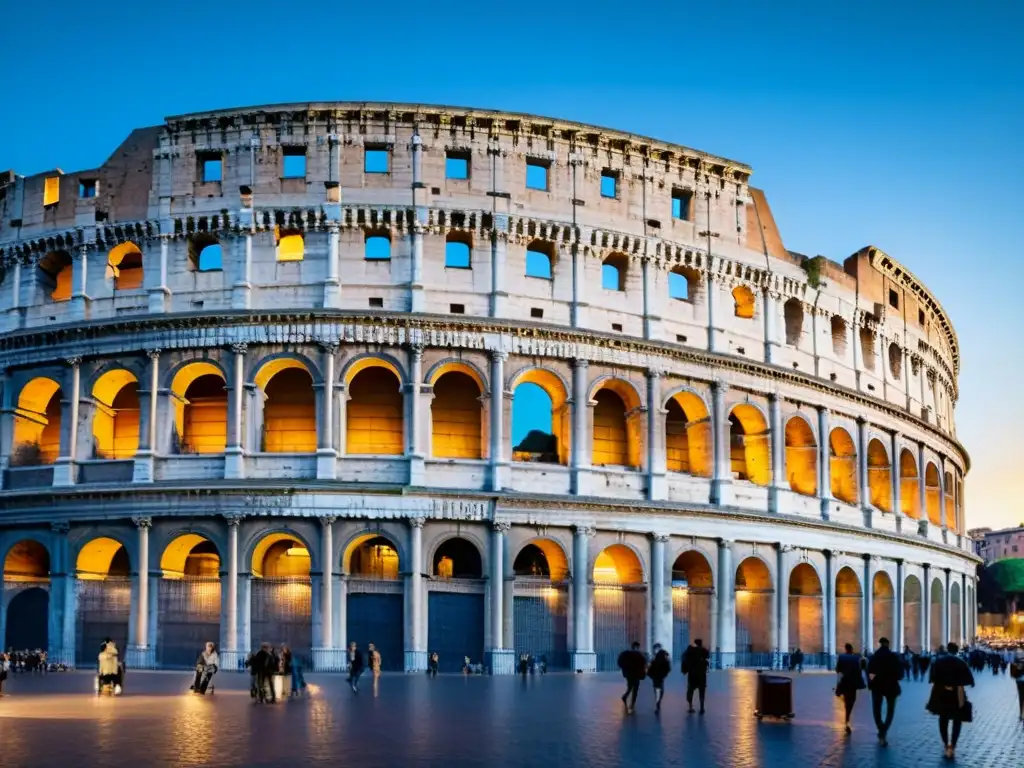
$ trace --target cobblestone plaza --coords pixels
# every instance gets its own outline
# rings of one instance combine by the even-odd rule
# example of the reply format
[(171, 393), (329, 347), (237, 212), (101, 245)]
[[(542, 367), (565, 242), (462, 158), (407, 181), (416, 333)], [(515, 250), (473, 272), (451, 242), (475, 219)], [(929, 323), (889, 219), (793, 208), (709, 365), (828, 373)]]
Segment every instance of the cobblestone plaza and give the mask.
[[(649, 683), (642, 688), (636, 715), (626, 716), (618, 699), (623, 681), (616, 675), (511, 677), (384, 675), (376, 695), (367, 677), (357, 698), (338, 675), (309, 675), (316, 692), (308, 698), (269, 707), (250, 703), (247, 676), (221, 673), (215, 695), (201, 698), (187, 694), (188, 674), (130, 671), (125, 696), (97, 699), (91, 693), (92, 676), (80, 672), (46, 677), (13, 676), (0, 703), (0, 741), (3, 766), (128, 765), (172, 766), (381, 765), (456, 766), (788, 766), (936, 766), (944, 764), (935, 718), (924, 713), (928, 684), (905, 682), (887, 749), (878, 748), (867, 695), (858, 700), (852, 737), (843, 736), (841, 706), (832, 694), (833, 674), (806, 674), (797, 678), (794, 691), (796, 717), (790, 724), (753, 718), (756, 673), (748, 671), (716, 672), (709, 677), (708, 712), (704, 717), (685, 713), (684, 680), (676, 670), (669, 678), (663, 714), (655, 716)], [(959, 766), (1008, 768), (1024, 764), (1024, 748), (1012, 680), (984, 675), (968, 693), (975, 705), (976, 723), (965, 726), (956, 758)]]

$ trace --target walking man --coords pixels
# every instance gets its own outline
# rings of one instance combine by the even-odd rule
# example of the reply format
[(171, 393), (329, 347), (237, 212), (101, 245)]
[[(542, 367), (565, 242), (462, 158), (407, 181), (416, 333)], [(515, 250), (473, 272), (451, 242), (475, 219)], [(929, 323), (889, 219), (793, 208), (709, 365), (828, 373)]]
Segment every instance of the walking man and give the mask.
[[(899, 681), (903, 678), (903, 663), (899, 656), (890, 650), (888, 638), (881, 637), (879, 641), (879, 647), (869, 660), (868, 669), (869, 688), (871, 692), (874, 721), (878, 730), (878, 738), (881, 746), (887, 746), (887, 733), (892, 724), (897, 697), (902, 693)], [(883, 699), (886, 705), (886, 714), (883, 721), (882, 712)]]
[(358, 681), (365, 668), (365, 662), (361, 651), (359, 651), (355, 642), (351, 642), (349, 649), (349, 676), (347, 681), (352, 688), (353, 692), (358, 693)]
[(671, 670), (671, 660), (669, 655), (659, 643), (654, 646), (655, 655), (648, 670), (648, 675), (652, 681), (655, 694), (655, 712), (660, 714), (661, 704), (664, 694), (664, 681)]
[(639, 642), (633, 642), (630, 649), (622, 651), (618, 658), (618, 665), (627, 683), (627, 689), (621, 698), (629, 715), (635, 712), (635, 705), (640, 683), (644, 678), (646, 674), (647, 659), (641, 651)]
[(695, 691), (699, 693), (700, 715), (705, 713), (705, 696), (710, 655), (708, 651), (703, 646), (700, 638), (694, 640), (692, 645), (687, 648), (682, 657), (682, 673), (687, 676), (687, 691), (686, 695), (689, 713), (694, 713), (693, 700), (693, 695)]

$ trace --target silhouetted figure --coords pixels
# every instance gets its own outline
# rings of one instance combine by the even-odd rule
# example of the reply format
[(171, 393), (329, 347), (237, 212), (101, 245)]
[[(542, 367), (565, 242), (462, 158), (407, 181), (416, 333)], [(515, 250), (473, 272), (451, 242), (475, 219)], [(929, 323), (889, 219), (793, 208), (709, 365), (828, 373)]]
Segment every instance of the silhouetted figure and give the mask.
[(702, 640), (698, 638), (687, 648), (682, 657), (682, 673), (687, 676), (687, 691), (686, 695), (689, 713), (694, 713), (693, 700), (694, 691), (699, 694), (700, 715), (705, 713), (705, 697), (710, 656), (708, 650), (703, 647)]
[(439, 661), (439, 656), (436, 652), (430, 654), (428, 665), (428, 675), (432, 677), (436, 677), (438, 673)]
[(257, 697), (257, 703), (276, 702), (276, 697), (273, 682), (273, 676), (277, 673), (278, 661), (269, 643), (262, 643), (260, 649), (252, 659), (252, 666), (255, 670)]
[[(937, 658), (932, 665), (930, 679), (932, 689), (927, 706), (928, 711), (938, 716), (940, 734), (944, 745), (945, 757), (949, 759), (955, 758), (955, 750), (960, 734), (963, 721), (970, 722), (972, 718), (972, 709), (965, 692), (965, 687), (974, 685), (974, 678), (967, 664), (957, 656), (957, 644), (949, 643), (947, 647), (948, 653)], [(948, 732), (952, 722), (952, 734)]]
[(845, 653), (839, 655), (837, 660), (836, 671), (840, 675), (835, 691), (837, 697), (843, 698), (845, 711), (845, 730), (848, 735), (853, 731), (849, 721), (856, 701), (858, 691), (865, 689), (862, 667), (862, 657), (854, 652), (852, 644), (848, 643), (845, 646)]
[(354, 692), (358, 694), (358, 681), (365, 668), (365, 663), (362, 652), (358, 650), (357, 643), (351, 642), (349, 649), (349, 676), (347, 681)]
[(669, 655), (659, 643), (654, 646), (655, 655), (648, 669), (648, 675), (652, 681), (655, 697), (655, 712), (660, 713), (661, 705), (664, 694), (664, 680), (671, 671), (671, 660)]
[(633, 642), (630, 649), (622, 651), (618, 658), (618, 665), (627, 683), (627, 689), (621, 698), (626, 708), (628, 713), (634, 713), (640, 682), (645, 678), (647, 661), (644, 655), (640, 650), (639, 642)]
[[(898, 655), (890, 650), (888, 638), (879, 638), (879, 648), (872, 656), (868, 664), (869, 687), (871, 691), (873, 714), (878, 732), (878, 738), (881, 746), (887, 746), (887, 735), (893, 720), (897, 698), (901, 693), (900, 681), (904, 675), (903, 661)], [(882, 702), (886, 702), (886, 716), (882, 718)]]

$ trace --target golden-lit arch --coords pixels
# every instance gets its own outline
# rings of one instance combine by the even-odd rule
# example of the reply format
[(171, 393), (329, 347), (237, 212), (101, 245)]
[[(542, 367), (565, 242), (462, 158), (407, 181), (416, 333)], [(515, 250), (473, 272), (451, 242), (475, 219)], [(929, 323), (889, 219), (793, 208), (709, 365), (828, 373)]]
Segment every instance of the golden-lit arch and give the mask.
[[(551, 429), (556, 442), (558, 463), (564, 465), (569, 463), (571, 416), (566, 387), (559, 377), (551, 371), (540, 368), (529, 368), (519, 373), (512, 382), (511, 389), (513, 393), (523, 384), (532, 384), (541, 388), (551, 400)], [(513, 460), (529, 460), (528, 456), (519, 458), (514, 451)]]
[(867, 453), (868, 481), (871, 505), (885, 512), (893, 512), (892, 497), (892, 483), (891, 466), (888, 454), (884, 445), (879, 439), (875, 438), (870, 440)]
[(160, 568), (164, 578), (177, 579), (188, 577), (203, 577), (212, 578), (220, 576), (220, 558), (213, 543), (206, 537), (192, 532), (177, 537), (167, 545), (161, 557)]
[(119, 291), (142, 288), (144, 274), (142, 252), (134, 242), (124, 242), (109, 250), (106, 277), (113, 280), (115, 290)]
[(45, 377), (37, 377), (25, 384), (20, 391), (15, 409), (12, 464), (47, 464), (55, 462), (59, 454), (62, 411), (60, 386), (52, 379)]
[(857, 469), (857, 451), (851, 435), (841, 427), (835, 427), (829, 436), (831, 492), (833, 497), (838, 500), (850, 504), (856, 504), (858, 500)]
[(751, 592), (774, 592), (771, 572), (763, 560), (755, 556), (748, 556), (738, 564), (735, 577), (735, 591), (740, 592), (744, 591)]
[(277, 261), (285, 262), (290, 261), (302, 261), (304, 257), (304, 237), (300, 230), (292, 229), (281, 229), (275, 225), (275, 234), (276, 256)]
[(600, 381), (593, 391), (592, 398), (593, 403), (592, 466), (621, 466), (635, 469), (641, 467), (642, 435), (643, 427), (639, 396), (633, 386), (621, 379), (611, 378)]
[(872, 622), (875, 638), (886, 637), (892, 640), (895, 633), (895, 591), (889, 575), (884, 571), (877, 571), (872, 578)]
[(616, 584), (639, 584), (644, 582), (643, 567), (638, 557), (634, 551), (625, 545), (621, 544), (616, 544), (608, 547), (599, 553), (595, 560), (593, 571), (593, 578), (595, 583)]
[(95, 452), (98, 458), (113, 459), (126, 459), (134, 457), (138, 450), (140, 430), (140, 407), (138, 395), (138, 380), (133, 373), (125, 369), (115, 369), (106, 372), (96, 380), (92, 392), (95, 408), (92, 426)]
[(36, 582), (48, 579), (50, 574), (50, 557), (48, 549), (41, 543), (32, 539), (24, 539), (13, 544), (6, 553), (2, 566), (3, 581), (8, 583), (32, 581)]
[(790, 487), (793, 491), (802, 495), (813, 496), (817, 494), (817, 446), (814, 434), (806, 419), (796, 414), (787, 421), (785, 429), (785, 447), (787, 479)]
[(957, 520), (955, 498), (953, 475), (947, 471), (944, 477), (944, 496), (946, 527), (952, 530), (960, 532)]
[(49, 291), (52, 301), (66, 301), (71, 298), (73, 277), (73, 269), (71, 256), (65, 251), (53, 251), (46, 254), (39, 262), (38, 267), (41, 273), (41, 282), (44, 292)]
[(431, 402), (431, 453), (434, 458), (479, 459), (484, 457), (483, 440), (483, 423), (484, 413), (481, 401), (482, 391), (479, 377), (464, 370), (467, 366), (452, 367), (432, 378), (434, 396)]
[(308, 367), (301, 361), (290, 357), (281, 357), (270, 360), (261, 366), (254, 377), (254, 383), (264, 394), (262, 433), (260, 443), (261, 451), (272, 453), (315, 453), (317, 449), (317, 432), (316, 399), (313, 387), (313, 377)]
[(844, 566), (837, 572), (835, 586), (835, 604), (836, 608), (835, 629), (835, 641), (837, 649), (842, 649), (845, 643), (851, 643), (856, 648), (860, 648), (863, 628), (861, 622), (863, 600), (860, 580), (855, 571), (848, 566)]
[(755, 294), (747, 287), (742, 285), (734, 288), (732, 294), (734, 301), (734, 313), (736, 317), (747, 319), (751, 319), (755, 316), (756, 301)]
[(926, 467), (925, 474), (925, 484), (927, 517), (931, 524), (938, 526), (942, 526), (941, 493), (940, 478), (937, 466), (933, 463), (929, 462)]
[(403, 380), (402, 373), (395, 363), (385, 358), (370, 356), (364, 356), (354, 361), (345, 369), (344, 382), (345, 386), (350, 386), (357, 375), (365, 370), (373, 368), (381, 368), (391, 372), (399, 383)]
[(177, 371), (171, 383), (172, 399), (174, 414), (174, 427), (183, 451), (187, 453), (206, 454), (216, 454), (225, 452), (227, 437), (228, 401), (223, 373), (216, 365), (205, 361), (196, 361), (187, 364)]
[(679, 554), (672, 566), (672, 582), (686, 582), (687, 590), (711, 590), (714, 586), (714, 575), (707, 557), (702, 553), (696, 550), (688, 550)]
[(910, 451), (902, 448), (900, 456), (901, 502), (901, 510), (904, 514), (913, 519), (920, 519), (921, 514), (920, 501), (920, 480), (916, 461)]
[(254, 383), (257, 387), (265, 392), (270, 380), (278, 374), (283, 371), (291, 369), (300, 369), (308, 374), (311, 380), (313, 379), (313, 373), (303, 361), (292, 357), (279, 357), (270, 360), (262, 364), (254, 375), (253, 379)]
[(426, 383), (434, 387), (439, 379), (446, 374), (452, 372), (458, 372), (464, 374), (472, 379), (481, 393), (487, 389), (486, 383), (477, 368), (464, 362), (454, 360), (445, 362), (432, 369)]
[(262, 538), (254, 549), (251, 564), (251, 574), (257, 578), (308, 578), (311, 570), (311, 556), (307, 544), (293, 534), (281, 532), (269, 533)]
[(375, 358), (364, 358), (353, 365), (346, 376), (348, 383), (348, 400), (346, 412), (346, 453), (356, 455), (402, 455), (404, 451), (404, 404), (401, 388), (401, 378), (396, 368), (386, 361)]
[(822, 583), (816, 570), (811, 564), (804, 562), (795, 566), (789, 574), (789, 594), (799, 596), (814, 596), (823, 594)]
[[(550, 539), (542, 538), (537, 538), (524, 543), (522, 547), (513, 560), (513, 570), (516, 576), (549, 576), (551, 582), (563, 582), (569, 577), (569, 567), (566, 555), (562, 547), (556, 542)], [(537, 562), (529, 556), (536, 553), (533, 548), (542, 555), (542, 562)]]
[(381, 580), (396, 580), (400, 578), (401, 569), (398, 548), (388, 535), (378, 532), (372, 532), (358, 536), (348, 545), (343, 555), (342, 564), (343, 571), (351, 576)]
[(695, 393), (681, 390), (670, 397), (666, 405), (666, 451), (667, 467), (669, 471), (685, 473), (701, 477), (711, 477), (713, 464), (711, 422), (705, 402)]
[(770, 458), (770, 432), (762, 411), (752, 405), (744, 403), (735, 406), (729, 414), (731, 471), (736, 478), (764, 486), (769, 484), (772, 470)]
[(110, 576), (128, 576), (130, 572), (129, 560), (126, 549), (120, 542), (108, 537), (99, 537), (90, 541), (81, 548), (76, 560), (76, 570), (78, 578), (84, 580), (102, 580)]

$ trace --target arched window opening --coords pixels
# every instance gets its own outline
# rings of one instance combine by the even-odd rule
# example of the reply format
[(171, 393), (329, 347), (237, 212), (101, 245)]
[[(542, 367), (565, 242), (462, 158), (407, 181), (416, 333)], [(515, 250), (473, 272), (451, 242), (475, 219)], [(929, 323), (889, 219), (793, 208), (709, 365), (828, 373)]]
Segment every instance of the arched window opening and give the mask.
[(46, 254), (39, 262), (38, 266), (40, 283), (44, 292), (49, 294), (50, 298), (55, 302), (66, 301), (71, 299), (73, 270), (71, 256), (65, 251), (54, 251)]
[(891, 466), (887, 451), (879, 439), (870, 439), (867, 456), (868, 472), (868, 482), (870, 493), (870, 502), (872, 506), (885, 512), (892, 512), (892, 487)]
[(475, 545), (465, 539), (456, 537), (448, 540), (441, 544), (436, 551), (433, 558), (433, 575), (440, 579), (482, 579), (482, 563), (480, 554)]
[(821, 580), (813, 566), (806, 562), (798, 564), (789, 574), (789, 594), (787, 610), (789, 614), (788, 637), (780, 640), (780, 646), (791, 649), (798, 649), (806, 654), (818, 654), (824, 650), (823, 633), (823, 593)]
[(838, 500), (850, 504), (856, 504), (858, 500), (857, 475), (857, 457), (856, 448), (852, 438), (846, 430), (841, 428), (832, 429), (830, 437), (830, 471), (832, 496)]
[(399, 556), (396, 548), (390, 540), (382, 536), (371, 536), (355, 544), (351, 552), (350, 559), (349, 571), (352, 576), (381, 580), (397, 580), (399, 576)]
[(432, 429), (432, 455), (436, 458), (463, 459), (479, 459), (483, 458), (482, 437), (483, 408), (480, 401), (481, 391), (475, 379), (461, 371), (450, 371), (443, 374), (435, 381), (433, 391), (434, 396), (431, 405)]
[(190, 236), (188, 240), (188, 258), (192, 270), (201, 272), (218, 271), (223, 270), (223, 254), (221, 245), (216, 237), (207, 233), (198, 233)]
[(445, 251), (445, 268), (467, 269), (471, 269), (471, 253), (472, 241), (467, 234), (460, 232), (452, 232), (447, 235)]
[(514, 388), (511, 429), (514, 461), (531, 461), (545, 463), (567, 464), (569, 456), (570, 410), (565, 387), (559, 378), (549, 371), (536, 368), (525, 371), (518, 376)]
[(803, 333), (804, 312), (800, 300), (795, 298), (791, 298), (784, 303), (784, 314), (786, 338), (787, 345), (794, 346), (799, 346)]
[(100, 537), (92, 540), (82, 547), (76, 561), (76, 574), (79, 580), (98, 580), (127, 578), (130, 574), (130, 564), (127, 551), (121, 543), (113, 539), (105, 537)]
[(266, 384), (264, 392), (266, 398), (263, 410), (263, 426), (261, 450), (270, 453), (315, 453), (317, 448), (316, 406), (312, 377), (304, 368), (290, 367), (274, 373)]
[(346, 414), (347, 424), (347, 453), (357, 455), (400, 455), (404, 453), (403, 432), (403, 399), (398, 378), (390, 369), (379, 366), (361, 369), (354, 377), (349, 386), (349, 401)]
[(205, 373), (195, 377), (186, 387), (182, 393), (182, 427), (180, 433), (181, 453), (192, 454), (219, 454), (225, 452), (227, 439), (228, 399), (224, 381), (218, 373)]
[[(517, 579), (532, 580), (544, 580), (557, 583), (565, 581), (569, 574), (568, 561), (561, 546), (553, 540), (540, 538), (526, 544), (515, 557), (513, 564), (513, 571)], [(546, 594), (545, 597), (554, 598), (556, 595)]]
[(895, 592), (890, 578), (885, 571), (877, 571), (872, 578), (872, 619), (873, 633), (876, 638), (881, 637), (891, 638), (895, 636)]
[(938, 526), (942, 526), (941, 495), (940, 479), (938, 469), (934, 463), (929, 462), (926, 467), (925, 478), (926, 506), (928, 519), (932, 525)]
[(621, 292), (626, 290), (626, 279), (628, 264), (628, 260), (625, 255), (617, 253), (613, 253), (603, 260), (601, 274), (602, 288), (606, 290), (617, 291)]
[(627, 546), (620, 544), (615, 544), (604, 549), (596, 558), (593, 573), (593, 579), (596, 584), (641, 584), (644, 580), (642, 566), (636, 554)]
[(895, 343), (890, 343), (888, 350), (889, 364), (890, 372), (894, 380), (900, 380), (902, 373), (902, 365), (903, 357), (901, 348)]
[(48, 378), (39, 377), (31, 380), (23, 387), (19, 395), (15, 412), (12, 452), (10, 463), (11, 467), (26, 466), (36, 466), (54, 463), (59, 456), (62, 413), (62, 391), (56, 382)]
[(382, 234), (367, 233), (365, 237), (365, 243), (364, 258), (368, 261), (387, 261), (391, 259), (391, 241), (389, 236)]
[(677, 265), (668, 275), (669, 297), (681, 301), (693, 301), (700, 283), (699, 274), (691, 268)]
[(918, 475), (917, 464), (912, 455), (907, 449), (903, 449), (900, 454), (901, 504), (901, 512), (914, 520), (919, 519), (921, 514), (920, 503), (920, 479)]
[(692, 591), (697, 590), (706, 590), (710, 592), (714, 587), (712, 570), (706, 558), (698, 551), (690, 550), (679, 555), (673, 565), (672, 570), (672, 580), (673, 586), (682, 586)]
[(861, 647), (863, 634), (861, 620), (863, 599), (860, 582), (855, 572), (848, 566), (843, 566), (836, 575), (835, 596), (836, 610), (835, 633), (836, 648), (841, 648), (847, 643), (851, 643), (856, 648)]
[(555, 251), (554, 244), (546, 241), (534, 240), (527, 246), (526, 255), (526, 265), (525, 274), (529, 277), (551, 280), (553, 275), (553, 268), (555, 261)]
[(732, 294), (734, 301), (734, 313), (736, 317), (747, 319), (752, 319), (755, 314), (755, 310), (756, 302), (754, 293), (748, 287), (741, 285), (733, 289)]
[(957, 522), (954, 485), (952, 473), (946, 472), (944, 478), (944, 503), (945, 507), (944, 512), (947, 528), (959, 532), (959, 527)]
[(268, 538), (276, 539), (266, 547), (262, 554), (258, 577), (265, 579), (308, 579), (311, 571), (311, 555), (306, 545), (297, 539), (290, 537), (277, 535)]
[(831, 331), (834, 356), (841, 358), (846, 356), (847, 349), (847, 325), (844, 319), (837, 315), (833, 315), (831, 319)]
[(817, 494), (817, 446), (813, 432), (805, 419), (793, 416), (787, 423), (785, 429), (785, 441), (786, 465), (789, 485), (793, 491), (802, 495), (813, 496)]
[(138, 383), (133, 374), (121, 369), (107, 372), (99, 378), (93, 388), (93, 398), (96, 408), (93, 418), (93, 449), (95, 459), (130, 459), (138, 452), (140, 428), (140, 405), (138, 395)]
[(50, 558), (49, 553), (45, 546), (33, 540), (22, 540), (13, 545), (8, 551), (3, 564), (3, 579), (5, 583), (32, 582), (47, 581), (50, 575)]
[(866, 370), (871, 371), (875, 371), (875, 332), (866, 326), (862, 326), (859, 331), (863, 365)]
[(286, 262), (291, 261), (302, 261), (304, 257), (304, 237), (302, 231), (295, 229), (283, 229), (275, 226), (276, 261)]
[(770, 437), (769, 429), (761, 412), (753, 406), (745, 404), (735, 407), (729, 415), (731, 471), (734, 479), (751, 482), (758, 485), (767, 486), (770, 481), (771, 466), (769, 449)]
[(551, 570), (547, 558), (542, 550), (534, 544), (527, 544), (516, 557), (513, 566), (513, 571), (517, 577), (527, 577), (546, 578), (551, 579)]
[(911, 574), (905, 578), (903, 593), (903, 614), (905, 643), (915, 652), (920, 652), (922, 647), (921, 642), (922, 587), (919, 579)]
[(138, 289), (143, 287), (143, 266), (142, 253), (134, 243), (126, 242), (112, 248), (108, 255), (107, 277), (113, 281), (115, 291), (120, 291)]
[(711, 471), (711, 435), (710, 420), (703, 402), (694, 393), (682, 392), (670, 399), (666, 406), (666, 457), (668, 470), (709, 478)]
[(209, 540), (198, 534), (183, 534), (174, 539), (166, 548), (161, 556), (160, 567), (164, 579), (176, 580), (193, 578), (216, 579), (220, 576), (220, 559), (216, 546)]
[(640, 463), (640, 424), (637, 419), (639, 413), (635, 410), (639, 404), (638, 397), (629, 385), (616, 379), (606, 383), (594, 396), (595, 405), (593, 411), (592, 457), (594, 466), (616, 466), (636, 469)]
[(736, 622), (736, 648), (739, 653), (750, 653), (761, 654), (771, 651), (772, 599), (773, 589), (771, 573), (763, 561), (755, 557), (748, 557), (738, 565), (735, 575)]

